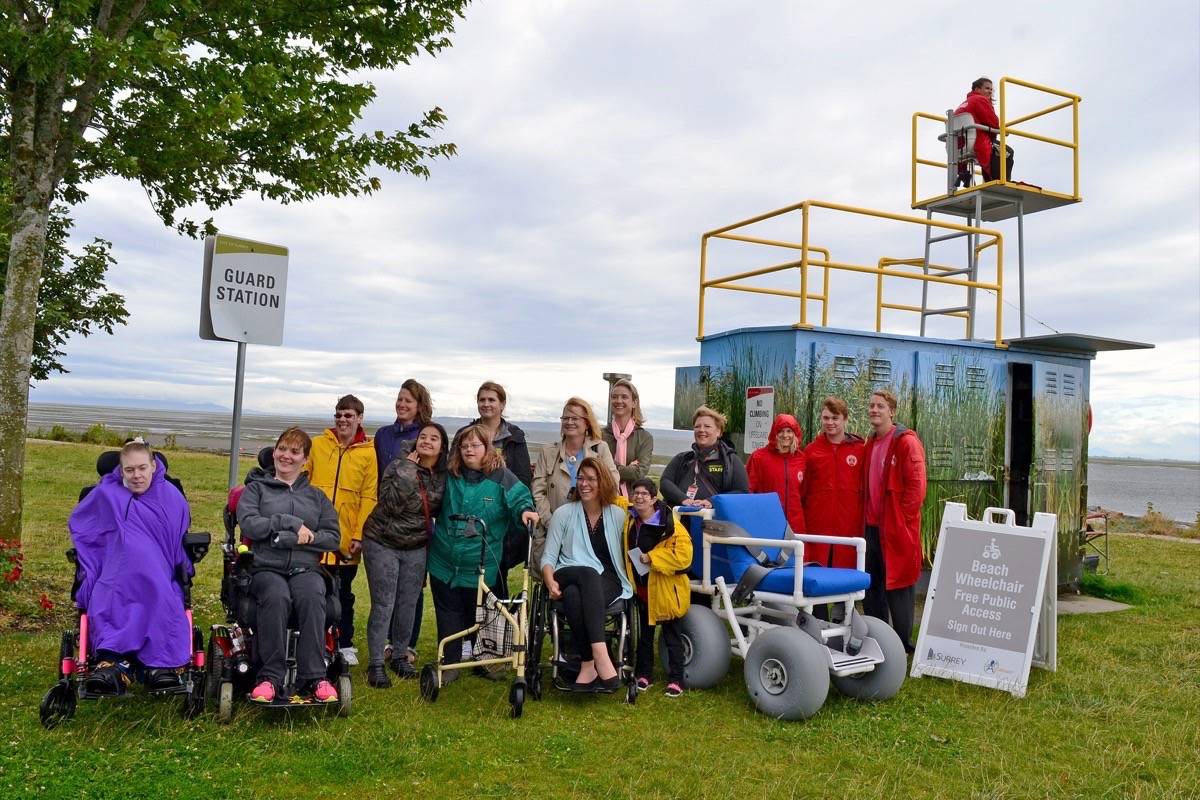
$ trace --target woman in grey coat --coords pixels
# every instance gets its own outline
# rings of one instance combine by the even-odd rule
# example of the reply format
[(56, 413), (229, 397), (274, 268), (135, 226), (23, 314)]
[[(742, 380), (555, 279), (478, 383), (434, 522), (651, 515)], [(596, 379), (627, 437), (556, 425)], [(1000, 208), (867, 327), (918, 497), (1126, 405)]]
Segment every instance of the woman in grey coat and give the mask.
[(312, 441), (303, 430), (292, 426), (278, 438), (273, 453), (274, 475), (258, 467), (251, 471), (237, 506), (238, 523), (243, 536), (250, 540), (253, 559), (251, 591), (257, 603), (256, 649), (262, 665), (250, 700), (270, 704), (281, 689), (285, 673), (288, 619), (294, 609), (298, 621), (297, 678), (299, 691), (324, 704), (338, 701), (337, 692), (326, 678), (324, 654), (326, 607), (326, 586), (319, 567), (322, 553), (336, 551), (341, 543), (337, 513), (323, 492), (310, 484), (304, 469)]
[[(447, 434), (440, 424), (429, 422), (423, 425), (414, 441), (402, 443), (395, 458), (385, 470), (380, 483), (379, 500), (364, 525), (363, 553), (371, 597), (371, 610), (368, 623), (368, 684), (378, 689), (391, 686), (384, 664), (386, 642), (408, 642), (413, 628), (415, 613), (424, 583), (428, 545), (435, 519), (440, 511), (445, 487)], [(416, 672), (406, 658), (401, 656), (392, 659), (392, 669), (403, 679), (415, 678)]]

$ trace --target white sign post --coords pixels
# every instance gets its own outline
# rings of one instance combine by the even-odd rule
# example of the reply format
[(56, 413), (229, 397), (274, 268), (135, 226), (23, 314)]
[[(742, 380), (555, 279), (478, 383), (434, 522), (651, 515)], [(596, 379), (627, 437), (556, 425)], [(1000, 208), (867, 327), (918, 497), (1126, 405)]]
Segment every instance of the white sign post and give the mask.
[[(1054, 603), (1043, 606), (1047, 592), (1053, 598), (1056, 587), (1047, 581), (1058, 521), (1055, 514), (1036, 513), (1031, 527), (1016, 527), (1012, 510), (988, 508), (981, 522), (967, 519), (965, 504), (946, 503), (911, 671), (912, 677), (931, 675), (1007, 691), (1017, 698), (1025, 695), (1037, 640), (1050, 652), (1039, 653), (1039, 664), (1054, 669)], [(1036, 639), (1040, 620), (1044, 629)]]
[(770, 431), (774, 418), (774, 387), (770, 386), (747, 387), (745, 403), (744, 451), (747, 455), (768, 444)]
[(241, 413), (247, 343), (277, 346), (282, 344), (287, 283), (288, 251), (286, 247), (219, 234), (206, 237), (201, 300), (200, 337), (206, 340), (238, 342), (230, 451), (229, 487), (233, 487), (237, 481)]

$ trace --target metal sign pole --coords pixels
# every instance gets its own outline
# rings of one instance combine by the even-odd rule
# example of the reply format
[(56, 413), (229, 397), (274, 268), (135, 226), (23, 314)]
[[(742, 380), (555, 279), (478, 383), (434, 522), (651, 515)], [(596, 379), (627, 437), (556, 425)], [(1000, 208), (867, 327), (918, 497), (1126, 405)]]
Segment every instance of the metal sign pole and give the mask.
[(228, 485), (230, 489), (237, 485), (239, 480), (239, 448), (246, 354), (247, 343), (239, 341), (237, 345), (237, 352), (234, 399), (233, 404), (230, 450), (229, 481)]

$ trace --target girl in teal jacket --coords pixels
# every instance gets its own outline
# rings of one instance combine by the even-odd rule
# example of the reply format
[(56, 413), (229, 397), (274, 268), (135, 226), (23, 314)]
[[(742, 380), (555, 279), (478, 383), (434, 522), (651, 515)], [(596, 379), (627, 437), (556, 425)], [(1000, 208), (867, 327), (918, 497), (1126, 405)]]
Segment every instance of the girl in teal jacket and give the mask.
[[(477, 579), (481, 550), (486, 543), (485, 580), (490, 586), (497, 582), (505, 537), (538, 520), (532, 497), (527, 487), (504, 465), (502, 457), (491, 447), (490, 435), (480, 426), (471, 426), (460, 432), (450, 463), (441, 512), (438, 517), (430, 547), (428, 567), (432, 597), (434, 601), (439, 640), (474, 625)], [(461, 515), (478, 516), (487, 524), (486, 538), (479, 529), (474, 536), (466, 536), (468, 523), (454, 518)], [(444, 654), (446, 664), (461, 661), (461, 638), (447, 644)]]

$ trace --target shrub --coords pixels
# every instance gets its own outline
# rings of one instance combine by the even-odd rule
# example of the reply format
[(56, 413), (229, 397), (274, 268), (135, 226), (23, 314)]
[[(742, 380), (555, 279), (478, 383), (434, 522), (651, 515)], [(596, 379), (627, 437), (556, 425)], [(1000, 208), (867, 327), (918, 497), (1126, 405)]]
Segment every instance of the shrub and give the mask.
[(1147, 502), (1146, 512), (1141, 521), (1141, 530), (1146, 533), (1157, 535), (1176, 535), (1180, 533), (1181, 526), (1158, 511), (1154, 509), (1152, 502)]

